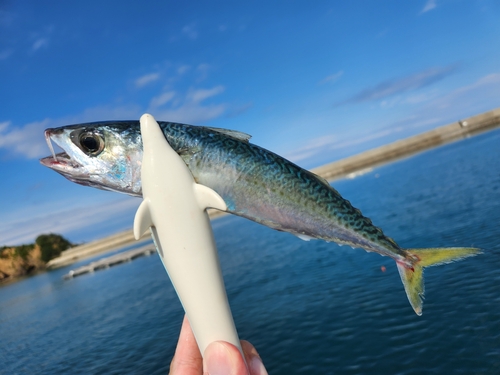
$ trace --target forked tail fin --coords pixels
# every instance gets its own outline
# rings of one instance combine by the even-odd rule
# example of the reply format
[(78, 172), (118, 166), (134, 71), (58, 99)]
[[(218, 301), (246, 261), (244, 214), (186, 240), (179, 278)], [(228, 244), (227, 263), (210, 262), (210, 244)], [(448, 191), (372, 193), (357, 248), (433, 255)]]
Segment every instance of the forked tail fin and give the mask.
[(409, 301), (417, 315), (422, 315), (422, 309), (424, 293), (423, 268), (452, 262), (481, 253), (480, 249), (474, 248), (429, 248), (425, 249), (406, 249), (405, 251), (408, 255), (408, 260), (412, 261), (412, 268), (403, 262), (397, 262), (397, 267)]

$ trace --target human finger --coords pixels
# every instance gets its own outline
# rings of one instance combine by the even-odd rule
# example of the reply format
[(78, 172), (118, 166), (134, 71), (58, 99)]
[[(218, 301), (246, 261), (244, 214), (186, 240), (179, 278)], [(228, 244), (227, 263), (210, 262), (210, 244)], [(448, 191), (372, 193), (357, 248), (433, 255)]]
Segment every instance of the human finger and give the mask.
[(241, 346), (251, 375), (268, 375), (268, 373), (264, 366), (261, 358), (254, 346), (249, 342), (245, 340), (241, 340)]
[(203, 364), (202, 357), (187, 318), (185, 315), (183, 322), (178, 342), (175, 353), (170, 366), (170, 375), (198, 375), (202, 374), (203, 368)]
[(249, 372), (241, 354), (237, 347), (227, 342), (221, 341), (216, 341), (209, 344), (204, 353), (204, 357), (203, 361), (205, 374), (212, 375), (249, 375)]

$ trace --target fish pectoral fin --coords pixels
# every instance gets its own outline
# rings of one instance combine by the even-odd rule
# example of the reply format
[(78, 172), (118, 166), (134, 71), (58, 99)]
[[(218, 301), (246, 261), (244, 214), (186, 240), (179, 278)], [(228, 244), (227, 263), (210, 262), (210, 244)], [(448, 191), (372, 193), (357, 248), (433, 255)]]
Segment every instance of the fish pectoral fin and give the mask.
[(237, 139), (246, 142), (250, 141), (249, 140), (252, 136), (246, 133), (234, 130), (210, 127), (204, 127), (207, 129), (226, 135)]
[(422, 310), (424, 295), (424, 289), (423, 268), (432, 266), (444, 264), (460, 260), (464, 258), (477, 255), (482, 252), (476, 248), (428, 248), (426, 249), (405, 249), (407, 259), (412, 263), (411, 266), (402, 262), (396, 262), (398, 270), (406, 292), (409, 302), (418, 316), (422, 315)]
[(200, 184), (194, 183), (194, 190), (197, 201), (199, 207), (203, 210), (207, 208), (214, 208), (223, 211), (227, 211), (227, 206), (223, 199), (212, 189)]
[(192, 148), (185, 147), (187, 148), (183, 148), (176, 150), (176, 151), (179, 156), (184, 159), (187, 158), (189, 159), (192, 156), (201, 151), (201, 149), (197, 147), (190, 147)]
[(134, 225), (133, 229), (135, 240), (139, 240), (142, 235), (153, 225), (150, 208), (150, 202), (147, 198), (142, 201), (136, 213), (134, 220)]

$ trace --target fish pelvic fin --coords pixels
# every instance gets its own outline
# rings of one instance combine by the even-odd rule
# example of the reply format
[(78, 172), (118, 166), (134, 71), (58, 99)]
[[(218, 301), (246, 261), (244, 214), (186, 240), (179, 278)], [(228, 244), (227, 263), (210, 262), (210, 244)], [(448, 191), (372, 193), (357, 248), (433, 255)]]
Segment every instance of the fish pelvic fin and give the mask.
[(414, 310), (417, 315), (422, 315), (422, 310), (424, 295), (424, 286), (423, 269), (427, 267), (449, 263), (480, 254), (480, 250), (476, 248), (427, 248), (425, 249), (405, 249), (407, 259), (411, 265), (402, 261), (397, 261), (397, 267), (407, 295), (409, 301)]

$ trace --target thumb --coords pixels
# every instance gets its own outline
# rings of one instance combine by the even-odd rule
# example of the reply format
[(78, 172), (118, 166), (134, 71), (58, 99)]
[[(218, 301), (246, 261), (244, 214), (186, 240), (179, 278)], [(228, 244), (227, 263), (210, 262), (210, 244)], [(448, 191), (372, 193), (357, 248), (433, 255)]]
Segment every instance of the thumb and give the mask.
[(221, 341), (211, 342), (204, 352), (203, 361), (204, 374), (209, 375), (248, 375), (249, 373), (246, 365), (240, 352), (237, 347), (229, 343)]

